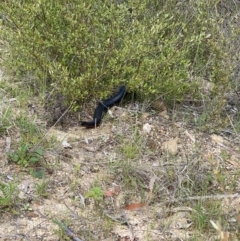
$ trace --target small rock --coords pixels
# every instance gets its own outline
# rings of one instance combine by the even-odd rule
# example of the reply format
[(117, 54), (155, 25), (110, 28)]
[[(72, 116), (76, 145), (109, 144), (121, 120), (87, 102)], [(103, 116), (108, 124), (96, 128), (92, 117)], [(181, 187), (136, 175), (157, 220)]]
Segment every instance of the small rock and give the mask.
[(149, 124), (147, 123), (143, 125), (143, 132), (146, 133), (150, 133), (152, 128), (153, 127)]
[(178, 147), (177, 143), (179, 138), (177, 137), (168, 141), (163, 142), (162, 145), (162, 150), (172, 155), (176, 155), (178, 151)]

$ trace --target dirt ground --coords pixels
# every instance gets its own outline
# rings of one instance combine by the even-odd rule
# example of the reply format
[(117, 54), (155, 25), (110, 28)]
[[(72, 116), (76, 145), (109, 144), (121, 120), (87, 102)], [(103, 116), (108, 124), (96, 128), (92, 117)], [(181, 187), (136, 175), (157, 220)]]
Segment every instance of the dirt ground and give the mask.
[[(221, 186), (217, 179), (218, 173), (224, 170), (228, 175), (235, 175), (240, 165), (239, 161), (238, 138), (202, 133), (190, 127), (186, 127), (184, 122), (173, 121), (166, 111), (162, 113), (153, 115), (144, 112), (138, 120), (128, 107), (113, 109), (114, 119), (107, 117), (98, 129), (85, 129), (77, 125), (64, 131), (60, 126), (48, 129), (44, 138), (49, 141), (54, 138), (54, 147), (44, 151), (44, 161), (47, 165), (42, 168), (46, 171), (47, 189), (48, 194), (45, 198), (37, 196), (36, 189), (36, 183), (42, 183), (41, 179), (33, 178), (28, 169), (23, 168), (7, 160), (6, 149), (12, 141), (6, 136), (1, 137), (0, 142), (1, 153), (0, 164), (1, 171), (0, 180), (5, 183), (12, 182), (18, 183), (18, 197), (20, 201), (13, 210), (1, 210), (0, 229), (0, 240), (42, 240), (46, 241), (61, 240), (68, 240), (66, 233), (53, 220), (59, 220), (71, 229), (74, 234), (70, 239), (77, 240), (114, 240), (118, 241), (123, 240), (216, 240), (218, 234), (213, 228), (211, 234), (202, 233), (197, 230), (192, 219), (195, 209), (191, 207), (191, 202), (198, 200), (220, 200), (222, 212), (226, 214), (227, 222), (234, 226), (238, 226), (238, 213), (240, 206), (240, 180), (238, 175), (235, 179), (237, 183), (233, 193), (230, 185)], [(178, 191), (194, 169), (188, 170), (188, 166), (195, 166), (196, 174), (200, 180), (205, 178), (204, 173), (210, 170), (215, 173), (216, 177), (211, 184), (211, 189), (219, 190), (215, 193), (222, 193), (223, 196), (213, 195), (209, 189), (209, 196), (190, 197), (186, 195), (185, 200), (176, 199)], [(120, 165), (121, 161), (125, 164), (132, 161), (134, 170), (127, 174), (142, 179), (145, 186), (143, 193), (137, 193), (137, 186), (131, 195), (127, 189), (127, 185), (122, 178), (126, 178)], [(136, 129), (141, 140), (137, 158), (127, 160), (119, 147), (122, 143), (135, 141)], [(100, 186), (104, 191), (113, 190), (114, 186), (119, 187), (118, 192), (108, 195), (107, 191), (101, 204), (97, 204), (90, 198), (84, 200), (84, 196), (93, 186)], [(63, 147), (64, 141), (71, 145), (71, 149)], [(171, 181), (179, 187), (172, 187)], [(156, 193), (152, 192), (156, 187), (159, 189)], [(221, 157), (224, 151), (226, 158)], [(199, 239), (193, 239), (196, 235)], [(189, 205), (185, 204), (188, 199)]]

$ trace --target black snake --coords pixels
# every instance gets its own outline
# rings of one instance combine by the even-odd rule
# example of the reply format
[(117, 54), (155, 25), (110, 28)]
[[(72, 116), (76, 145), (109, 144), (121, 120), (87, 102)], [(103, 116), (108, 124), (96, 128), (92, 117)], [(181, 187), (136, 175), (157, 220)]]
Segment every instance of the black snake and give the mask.
[(112, 97), (105, 100), (99, 103), (95, 111), (93, 116), (93, 120), (88, 122), (84, 121), (82, 121), (80, 122), (81, 126), (83, 126), (87, 128), (94, 128), (100, 125), (102, 120), (103, 114), (107, 112), (108, 108), (110, 108), (121, 101), (125, 94), (126, 90), (126, 88), (124, 84), (123, 86), (121, 86), (118, 93)]

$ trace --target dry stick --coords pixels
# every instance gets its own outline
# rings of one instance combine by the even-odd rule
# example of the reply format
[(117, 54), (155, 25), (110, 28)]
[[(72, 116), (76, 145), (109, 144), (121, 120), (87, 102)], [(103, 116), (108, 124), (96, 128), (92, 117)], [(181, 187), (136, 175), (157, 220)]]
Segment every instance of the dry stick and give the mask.
[[(9, 238), (9, 240), (13, 240), (14, 237), (16, 241), (18, 239), (15, 237), (21, 237), (23, 236), (19, 234), (13, 235), (6, 235), (0, 234), (0, 239), (1, 241), (2, 239), (1, 238), (6, 238), (3, 240), (8, 240), (6, 239)], [(27, 236), (26, 238), (29, 240)]]
[(62, 229), (67, 233), (67, 235), (75, 241), (83, 241), (83, 240), (77, 237), (76, 236), (73, 232), (73, 231), (69, 229), (66, 225), (59, 220), (55, 219), (52, 221), (54, 222)]
[(134, 232), (132, 226), (128, 220), (128, 219), (125, 212), (123, 211), (120, 213), (123, 215), (121, 215), (124, 219), (123, 221), (119, 220), (116, 218), (110, 215), (105, 211), (104, 210), (104, 214), (109, 218), (116, 222), (120, 222), (122, 224), (126, 224), (129, 228), (132, 235), (133, 241), (135, 237)]
[(235, 133), (235, 134), (239, 136), (231, 120), (231, 119), (227, 113), (227, 116), (232, 127)]
[(45, 222), (47, 221), (45, 220), (41, 222), (31, 229), (25, 234), (24, 235), (20, 240), (20, 241), (24, 239), (25, 238), (29, 239), (28, 238), (28, 236), (30, 233), (31, 232), (35, 230)]
[(163, 203), (175, 203), (181, 201), (198, 200), (215, 199), (217, 200), (225, 198), (231, 198), (240, 197), (240, 193), (234, 193), (236, 194), (214, 195), (198, 196), (189, 197), (185, 198), (181, 198), (173, 200), (170, 200)]
[(79, 215), (69, 208), (69, 207), (65, 202), (64, 200), (63, 202), (66, 207), (73, 215), (77, 216), (78, 219), (80, 219)]
[(127, 218), (126, 213), (123, 211), (122, 213), (127, 224), (129, 228), (132, 235), (132, 238), (134, 241), (135, 237), (134, 232), (132, 226), (129, 222)]
[(69, 107), (64, 112), (54, 124), (54, 125), (50, 127), (50, 128), (44, 135), (41, 140), (37, 143), (33, 149), (35, 149), (43, 140), (51, 129), (56, 126), (57, 123), (62, 119), (64, 115), (68, 112), (72, 105), (72, 102)]
[[(59, 220), (57, 219), (53, 219), (51, 220), (55, 223), (68, 234), (68, 236), (74, 240), (75, 241), (84, 241), (82, 240), (75, 235), (72, 230), (71, 230), (63, 223)], [(37, 211), (40, 215), (43, 218), (47, 219), (47, 216), (42, 214), (38, 209)], [(39, 226), (38, 224), (35, 228), (38, 226)]]
[(112, 220), (121, 224), (125, 224), (128, 225), (127, 221), (124, 219), (123, 221), (123, 218), (125, 218), (125, 215), (121, 215), (120, 217), (116, 217), (116, 218), (112, 215), (108, 214), (106, 210), (103, 212), (104, 214), (105, 215)]

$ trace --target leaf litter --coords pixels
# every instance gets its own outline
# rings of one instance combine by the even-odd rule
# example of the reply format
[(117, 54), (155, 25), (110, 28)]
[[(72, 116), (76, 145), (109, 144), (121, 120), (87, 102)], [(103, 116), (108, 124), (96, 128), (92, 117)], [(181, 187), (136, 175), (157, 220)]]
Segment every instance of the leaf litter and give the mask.
[[(83, 240), (174, 240), (178, 238), (186, 240), (196, 234), (191, 215), (195, 210), (189, 207), (182, 207), (183, 200), (188, 200), (188, 197), (182, 199), (175, 197), (173, 184), (177, 184), (181, 187), (185, 181), (183, 173), (187, 172), (189, 162), (193, 165), (199, 165), (196, 178), (204, 178), (204, 170), (228, 169), (229, 174), (240, 164), (232, 152), (228, 153), (229, 157), (226, 161), (221, 158), (222, 150), (237, 150), (233, 143), (226, 142), (222, 137), (205, 136), (192, 129), (188, 129), (179, 123), (174, 124), (167, 120), (161, 121), (149, 118), (148, 122), (151, 124), (151, 131), (145, 133), (144, 145), (151, 152), (147, 153), (143, 151), (137, 159), (126, 161), (134, 164), (132, 170), (128, 170), (128, 175), (135, 175), (134, 178), (141, 181), (138, 185), (145, 185), (145, 199), (136, 193), (129, 190), (125, 182), (117, 177), (123, 172), (118, 160), (126, 162), (125, 158), (119, 150), (119, 134), (127, 138), (131, 135), (132, 123), (124, 122), (107, 123), (96, 129), (88, 131), (79, 127), (70, 128), (66, 131), (59, 130), (54, 128), (47, 134), (56, 136), (58, 144), (55, 150), (45, 153), (46, 163), (51, 163), (54, 173), (46, 177), (49, 182), (48, 190), (49, 196), (45, 198), (38, 197), (33, 184), (37, 181), (29, 174), (22, 175), (23, 170), (12, 163), (6, 164), (6, 159), (1, 159), (1, 180), (8, 176), (16, 177), (13, 179), (23, 185), (27, 184), (32, 190), (22, 192), (20, 198), (22, 203), (29, 203), (31, 208), (24, 211), (16, 209), (18, 215), (14, 216), (6, 212), (1, 213), (3, 218), (0, 222), (0, 231), (2, 240), (20, 240), (24, 238), (34, 240), (40, 239), (45, 240), (58, 240), (56, 232), (59, 228), (52, 219), (64, 220), (68, 223), (73, 233)], [(84, 194), (94, 186), (96, 182), (100, 185), (106, 196), (99, 208), (112, 214), (104, 218), (112, 221), (110, 230), (106, 232), (101, 215), (96, 216), (96, 203), (90, 199), (83, 199)], [(222, 200), (240, 200), (238, 194), (229, 198), (223, 194)], [(232, 215), (237, 218), (239, 208), (237, 205), (231, 208)], [(60, 146), (63, 140), (71, 144), (72, 150)], [(111, 164), (116, 164), (116, 173), (108, 171)], [(212, 185), (218, 188), (217, 176)], [(6, 149), (6, 144), (1, 146), (3, 154)], [(230, 208), (231, 204), (224, 201), (224, 205)], [(109, 188), (108, 182), (115, 183)], [(214, 195), (210, 195), (209, 199), (215, 199)], [(236, 191), (240, 189), (240, 185), (236, 186)], [(169, 204), (175, 202), (174, 208)], [(227, 194), (227, 186), (223, 191)], [(201, 195), (198, 199), (205, 199)], [(184, 180), (176, 180), (180, 177)], [(118, 219), (119, 213), (122, 219)], [(0, 141), (4, 141), (4, 136)], [(171, 157), (175, 155), (179, 158)], [(157, 162), (158, 166), (153, 165)]]

